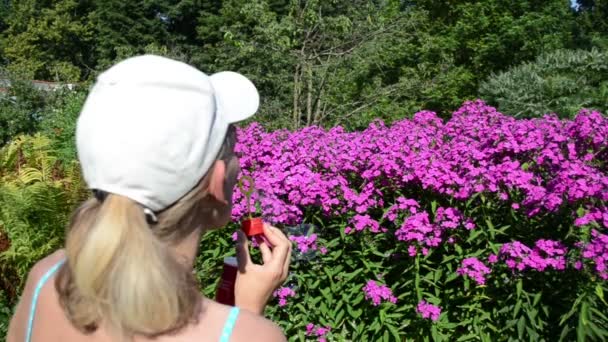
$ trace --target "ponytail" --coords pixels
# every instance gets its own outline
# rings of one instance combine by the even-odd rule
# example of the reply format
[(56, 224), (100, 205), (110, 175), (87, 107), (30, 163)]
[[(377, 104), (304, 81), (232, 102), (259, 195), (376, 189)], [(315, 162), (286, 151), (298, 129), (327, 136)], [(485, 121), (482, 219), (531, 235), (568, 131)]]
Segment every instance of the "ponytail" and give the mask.
[(125, 338), (137, 334), (151, 337), (180, 329), (197, 317), (200, 309), (200, 295), (191, 271), (178, 262), (165, 243), (156, 236), (148, 224), (141, 206), (126, 197), (110, 194), (101, 203), (93, 199), (85, 203), (74, 215), (66, 241), (67, 264), (58, 277), (57, 286), (63, 306), (73, 324), (84, 332), (94, 331), (102, 323)]

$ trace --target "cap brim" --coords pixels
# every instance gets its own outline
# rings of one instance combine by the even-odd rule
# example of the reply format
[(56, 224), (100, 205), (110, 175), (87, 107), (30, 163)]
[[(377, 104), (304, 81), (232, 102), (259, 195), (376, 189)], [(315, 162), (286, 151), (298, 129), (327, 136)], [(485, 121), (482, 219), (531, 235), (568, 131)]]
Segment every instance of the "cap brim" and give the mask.
[(248, 119), (256, 113), (259, 107), (259, 94), (253, 83), (247, 77), (235, 72), (225, 71), (211, 75), (210, 80), (216, 95), (217, 114), (223, 117), (223, 119), (229, 123), (234, 123)]

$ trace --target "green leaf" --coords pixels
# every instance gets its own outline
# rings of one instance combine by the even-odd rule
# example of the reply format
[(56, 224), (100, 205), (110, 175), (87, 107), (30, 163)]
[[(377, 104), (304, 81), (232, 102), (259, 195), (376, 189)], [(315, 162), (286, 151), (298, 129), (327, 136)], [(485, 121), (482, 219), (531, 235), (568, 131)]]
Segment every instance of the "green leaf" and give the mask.
[(579, 319), (577, 329), (577, 341), (580, 342), (584, 342), (585, 340), (586, 333), (587, 317), (587, 308), (588, 306), (586, 301), (583, 301), (581, 307), (579, 314)]
[(537, 306), (541, 298), (541, 296), (542, 292), (538, 292), (540, 293), (537, 293), (534, 297), (532, 306)]
[(598, 283), (595, 287), (595, 292), (596, 294), (601, 300), (604, 304), (608, 305), (605, 300), (604, 298), (604, 294), (602, 285)]
[(519, 320), (517, 322), (517, 328), (518, 336), (520, 340), (523, 339), (523, 336), (525, 328), (525, 320), (524, 316), (520, 316)]
[(350, 306), (348, 306), (347, 305), (346, 310), (350, 317), (351, 317), (354, 319), (356, 319), (360, 317), (363, 312), (363, 310), (361, 309), (354, 309)]
[(516, 293), (518, 300), (521, 296), (523, 291), (522, 286), (523, 288), (523, 284), (521, 279), (518, 279), (517, 283), (516, 284)]
[(513, 313), (513, 319), (515, 319), (518, 315), (521, 308), (522, 302), (521, 300), (517, 300), (517, 301), (514, 308)]
[(386, 324), (385, 326), (392, 335), (393, 336), (395, 341), (401, 341), (400, 333), (398, 328), (393, 325), (389, 324)]

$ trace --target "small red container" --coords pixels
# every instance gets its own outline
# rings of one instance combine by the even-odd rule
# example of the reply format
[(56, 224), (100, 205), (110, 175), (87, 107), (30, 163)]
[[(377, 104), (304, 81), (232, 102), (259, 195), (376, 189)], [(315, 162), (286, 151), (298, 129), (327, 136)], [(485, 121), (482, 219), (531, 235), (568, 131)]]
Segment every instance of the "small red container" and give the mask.
[(244, 220), (241, 223), (241, 227), (242, 231), (246, 234), (247, 237), (253, 237), (257, 235), (263, 235), (264, 231), (263, 227), (264, 223), (262, 218), (256, 217), (257, 218), (252, 218)]
[(237, 259), (234, 257), (225, 257), (224, 262), (223, 271), (221, 279), (219, 283), (216, 295), (216, 301), (223, 304), (233, 306), (235, 305), (235, 299), (234, 290), (238, 269)]

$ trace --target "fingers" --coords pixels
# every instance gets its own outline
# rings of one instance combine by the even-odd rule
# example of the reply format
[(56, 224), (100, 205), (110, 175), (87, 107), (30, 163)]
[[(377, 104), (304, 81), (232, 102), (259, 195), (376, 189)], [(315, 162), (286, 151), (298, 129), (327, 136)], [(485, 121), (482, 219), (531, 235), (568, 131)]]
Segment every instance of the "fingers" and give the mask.
[[(278, 229), (267, 224), (264, 224), (264, 242), (260, 241), (259, 246), (264, 266), (266, 268), (273, 271), (279, 277), (281, 281), (285, 280), (289, 272), (289, 268), (291, 259), (292, 243), (283, 232)], [(236, 246), (237, 256), (237, 260), (239, 268), (242, 272), (253, 263), (250, 256), (248, 239), (242, 231), (237, 231), (238, 238)]]
[(285, 279), (289, 273), (289, 268), (291, 260), (292, 245), (290, 241), (290, 243), (288, 249), (287, 257), (285, 259), (283, 263), (283, 273)]
[(247, 239), (244, 233), (240, 231), (237, 231), (237, 237), (238, 237), (236, 245), (236, 253), (238, 266), (240, 271), (244, 271), (248, 265), (252, 263), (249, 251), (249, 244)]
[(288, 271), (291, 253), (291, 249), (292, 245), (291, 241), (278, 229), (269, 225), (264, 225), (264, 232), (266, 237), (273, 246), (272, 255), (272, 259), (268, 262), (274, 269), (279, 270), (283, 276), (287, 275)]
[(261, 253), (263, 262), (264, 264), (268, 264), (271, 261), (272, 257), (272, 252), (266, 242), (260, 242), (259, 244), (259, 248)]
[(290, 243), (287, 237), (278, 229), (270, 225), (265, 223), (264, 226), (264, 234), (272, 246), (276, 246), (282, 243), (284, 244), (288, 241)]

